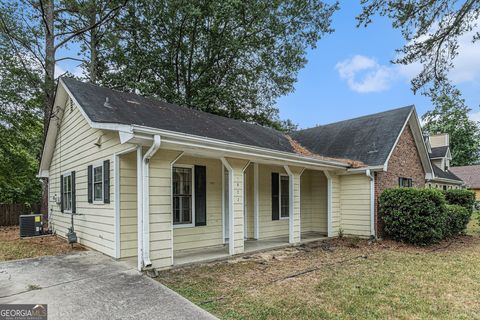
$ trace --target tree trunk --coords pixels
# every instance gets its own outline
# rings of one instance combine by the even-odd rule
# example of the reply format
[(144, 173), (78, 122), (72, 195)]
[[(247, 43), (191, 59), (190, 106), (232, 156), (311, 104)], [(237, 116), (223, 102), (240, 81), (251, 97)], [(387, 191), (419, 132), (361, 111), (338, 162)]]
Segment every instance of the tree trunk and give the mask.
[(55, 77), (54, 79), (55, 66), (54, 21), (54, 0), (44, 0), (45, 18), (45, 56), (44, 101), (44, 133), (46, 136), (48, 125), (51, 115), (51, 109), (54, 103), (55, 85)]
[[(98, 32), (98, 28), (93, 28), (90, 32), (90, 53), (89, 74), (89, 78), (91, 83), (96, 83), (97, 79), (97, 69), (98, 71), (97, 65), (98, 61), (97, 60), (97, 52), (98, 38), (97, 40)], [(97, 22), (97, 18), (96, 13), (97, 9), (95, 3), (90, 13), (89, 22), (91, 26), (95, 25)]]
[[(44, 90), (44, 103), (43, 107), (44, 111), (44, 137), (46, 135), (54, 101), (55, 89), (55, 80), (54, 76), (55, 68), (54, 20), (54, 0), (44, 0), (45, 38), (45, 67)], [(42, 192), (42, 199), (41, 212), (45, 218), (48, 216), (48, 179), (43, 179)]]

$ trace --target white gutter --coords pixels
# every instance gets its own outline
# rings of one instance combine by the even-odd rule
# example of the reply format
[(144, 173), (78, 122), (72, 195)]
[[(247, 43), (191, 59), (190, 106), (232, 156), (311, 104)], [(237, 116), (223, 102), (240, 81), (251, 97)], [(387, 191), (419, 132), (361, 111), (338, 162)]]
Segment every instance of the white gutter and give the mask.
[(370, 179), (370, 199), (371, 197), (370, 204), (370, 230), (371, 236), (375, 238), (376, 237), (375, 232), (375, 179), (374, 174), (368, 169), (366, 170), (366, 174)]
[(275, 159), (283, 161), (288, 160), (301, 164), (322, 165), (328, 167), (345, 169), (351, 166), (340, 161), (324, 160), (295, 154), (290, 152), (280, 151), (259, 147), (250, 146), (238, 143), (228, 142), (221, 140), (165, 130), (156, 129), (135, 125), (131, 125), (131, 132), (134, 132), (148, 134), (157, 134), (162, 135), (162, 141), (165, 143), (169, 143), (195, 147), (202, 147), (217, 151), (236, 153), (238, 154), (257, 157), (262, 157), (266, 159)]
[(143, 209), (143, 190), (142, 192), (143, 187), (142, 160), (142, 147), (138, 145), (137, 150), (137, 155), (136, 159), (137, 165), (137, 270), (141, 272), (143, 265), (143, 213), (142, 215)]
[(143, 227), (142, 231), (143, 253), (143, 267), (149, 267), (152, 265), (149, 254), (150, 252), (149, 246), (150, 242), (149, 221), (149, 199), (150, 195), (149, 190), (149, 164), (150, 160), (160, 147), (161, 143), (161, 139), (159, 135), (154, 135), (154, 141), (152, 145), (148, 150), (143, 157), (142, 162), (142, 178), (143, 184), (142, 188), (143, 190), (142, 194), (143, 200), (142, 202), (143, 206), (142, 214), (143, 218), (142, 220)]

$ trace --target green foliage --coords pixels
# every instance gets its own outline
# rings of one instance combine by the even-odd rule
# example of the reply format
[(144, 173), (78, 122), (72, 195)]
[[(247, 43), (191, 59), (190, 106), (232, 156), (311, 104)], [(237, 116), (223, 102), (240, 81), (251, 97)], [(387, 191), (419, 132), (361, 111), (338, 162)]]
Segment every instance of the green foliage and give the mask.
[(138, 0), (129, 2), (116, 21), (111, 31), (105, 33), (99, 48), (98, 77), (101, 84), (127, 91), (138, 91), (143, 94), (208, 112), (289, 131), (292, 123), (280, 121), (275, 103), (277, 98), (291, 92), (299, 71), (306, 63), (306, 49), (315, 47), (322, 35), (333, 31), (330, 27), (332, 14), (338, 9), (338, 3), (330, 5), (320, 0), (306, 1), (235, 0), (217, 1)]
[(462, 166), (476, 164), (480, 159), (480, 127), (478, 123), (469, 119), (468, 113), (472, 110), (465, 105), (465, 100), (461, 97), (459, 90), (448, 87), (438, 92), (432, 90), (430, 95), (434, 106), (434, 109), (426, 113), (422, 117), (425, 123), (424, 130), (430, 134), (443, 133), (448, 133), (450, 138), (450, 146), (452, 157), (451, 166)]
[(464, 233), (470, 220), (473, 211), (467, 209), (464, 207), (459, 205), (447, 204), (446, 206), (447, 218), (444, 232), (446, 236), (455, 236)]
[(480, 1), (474, 0), (463, 1), (441, 0), (420, 0), (416, 1), (394, 0), (361, 0), (363, 11), (357, 18), (359, 25), (365, 26), (371, 23), (373, 18), (377, 15), (385, 16), (391, 19), (393, 27), (400, 30), (406, 44), (398, 50), (398, 58), (393, 62), (406, 65), (419, 63), (424, 67), (412, 82), (413, 91), (416, 91), (429, 83), (448, 83), (448, 72), (453, 66), (452, 60), (458, 55), (458, 40), (460, 36), (467, 35), (474, 43), (480, 38), (478, 33), (474, 31), (477, 26), (480, 9)]
[(444, 194), (447, 202), (452, 205), (458, 205), (463, 207), (471, 213), (472, 213), (475, 205), (475, 192), (469, 190), (463, 189), (452, 189), (444, 191)]
[(445, 199), (441, 191), (433, 189), (399, 188), (385, 190), (380, 197), (379, 202), (379, 211), (384, 222), (384, 231), (386, 236), (396, 240), (419, 245), (426, 245), (438, 242), (444, 238), (444, 227), (447, 219), (445, 205)]
[(42, 121), (43, 114), (42, 109), (43, 96), (41, 90), (41, 80), (34, 63), (21, 62), (11, 51), (12, 47), (8, 45), (5, 38), (0, 35), (0, 76), (0, 203), (22, 203), (33, 204), (39, 202), (41, 195), (41, 185), (36, 176), (38, 168), (38, 159), (41, 148), (43, 128)]

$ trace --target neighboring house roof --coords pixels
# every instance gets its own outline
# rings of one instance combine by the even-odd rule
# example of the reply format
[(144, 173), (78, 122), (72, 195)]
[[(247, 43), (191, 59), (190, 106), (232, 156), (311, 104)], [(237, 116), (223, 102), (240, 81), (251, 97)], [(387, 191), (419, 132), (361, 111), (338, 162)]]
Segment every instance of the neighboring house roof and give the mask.
[(414, 109), (413, 105), (405, 107), (374, 114), (352, 119), (298, 131), (293, 133), (292, 137), (305, 147), (316, 153), (329, 157), (340, 157), (360, 161), (370, 166), (384, 165), (396, 143), (397, 139), (401, 133), (407, 120)]
[(439, 158), (446, 157), (448, 152), (449, 147), (447, 146), (441, 146), (443, 147), (439, 147), (431, 148), (431, 152), (429, 155), (429, 156), (431, 159), (435, 158)]
[[(237, 143), (287, 152), (295, 153), (295, 149), (288, 138), (282, 133), (273, 129), (228, 118), (144, 97), (131, 93), (122, 92), (86, 83), (70, 78), (62, 78), (63, 82), (92, 122), (136, 125), (166, 130)], [(104, 106), (107, 98), (109, 107)]]
[(461, 178), (469, 188), (478, 189), (480, 189), (480, 165), (473, 165), (471, 166), (467, 166), (451, 167), (450, 170), (452, 172), (457, 176)]
[(463, 180), (457, 176), (452, 172), (448, 170), (444, 171), (440, 168), (434, 164), (432, 165), (435, 177), (436, 178), (453, 180), (457, 181), (462, 182)]

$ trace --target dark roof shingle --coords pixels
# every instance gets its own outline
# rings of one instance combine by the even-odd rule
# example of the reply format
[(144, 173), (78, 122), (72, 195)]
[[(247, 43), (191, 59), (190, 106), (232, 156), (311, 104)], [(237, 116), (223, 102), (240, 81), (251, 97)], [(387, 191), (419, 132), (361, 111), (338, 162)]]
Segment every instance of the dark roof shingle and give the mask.
[[(86, 83), (70, 78), (61, 78), (63, 82), (91, 120), (95, 122), (145, 126), (153, 128), (172, 131), (247, 145), (287, 152), (295, 153), (294, 149), (286, 136), (282, 133), (273, 129), (228, 118), (219, 116), (141, 96), (131, 93), (122, 92)], [(107, 97), (110, 107), (104, 107)]]
[(445, 157), (447, 153), (449, 147), (447, 146), (441, 146), (443, 147), (439, 147), (431, 148), (431, 153), (429, 153), (429, 155), (430, 159), (435, 158)]
[(338, 158), (345, 158), (360, 161), (370, 166), (383, 165), (386, 161), (407, 119), (414, 107), (410, 106), (334, 123), (298, 131), (293, 133), (292, 137), (305, 147), (314, 152), (323, 156)]
[(450, 170), (457, 176), (462, 179), (469, 188), (480, 189), (480, 165), (470, 165), (472, 166), (467, 166), (451, 167)]
[(448, 171), (444, 171), (436, 165), (432, 164), (433, 169), (435, 177), (438, 178), (448, 179), (453, 180), (462, 181), (462, 179), (458, 177), (452, 172), (447, 170)]

